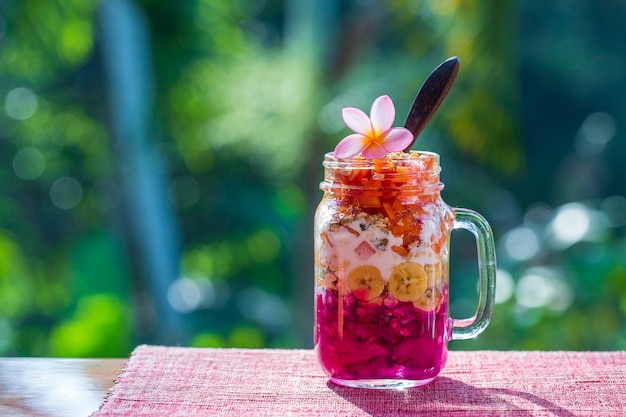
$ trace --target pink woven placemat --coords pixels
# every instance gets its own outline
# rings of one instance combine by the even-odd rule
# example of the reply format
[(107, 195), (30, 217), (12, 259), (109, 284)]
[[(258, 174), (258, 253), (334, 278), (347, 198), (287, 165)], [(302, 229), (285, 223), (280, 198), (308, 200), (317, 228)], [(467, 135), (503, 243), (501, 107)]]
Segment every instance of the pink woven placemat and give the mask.
[(427, 416), (442, 415), (465, 416), (626, 416), (626, 352), (500, 352), (496, 351), (450, 352), (447, 366), (437, 379), (427, 386), (403, 390), (368, 390), (340, 387), (328, 381), (319, 368), (312, 350), (203, 349), (150, 346), (143, 345), (136, 348), (99, 410), (91, 417), (180, 416), (294, 417), (307, 416)]

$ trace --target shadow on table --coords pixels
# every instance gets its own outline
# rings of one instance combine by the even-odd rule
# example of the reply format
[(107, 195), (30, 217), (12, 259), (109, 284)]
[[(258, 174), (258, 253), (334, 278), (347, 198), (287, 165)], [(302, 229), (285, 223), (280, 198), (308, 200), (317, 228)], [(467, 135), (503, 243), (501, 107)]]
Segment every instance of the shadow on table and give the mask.
[[(351, 388), (337, 385), (329, 381), (326, 385), (338, 395), (374, 417), (414, 415), (430, 415), (435, 412), (454, 412), (463, 411), (469, 415), (483, 416), (496, 415), (533, 416), (538, 412), (549, 412), (558, 417), (576, 417), (573, 413), (549, 401), (534, 394), (506, 388), (478, 388), (450, 378), (440, 377), (427, 386), (403, 390), (374, 390)], [(519, 401), (511, 402), (513, 396), (528, 403), (528, 407), (524, 407)]]

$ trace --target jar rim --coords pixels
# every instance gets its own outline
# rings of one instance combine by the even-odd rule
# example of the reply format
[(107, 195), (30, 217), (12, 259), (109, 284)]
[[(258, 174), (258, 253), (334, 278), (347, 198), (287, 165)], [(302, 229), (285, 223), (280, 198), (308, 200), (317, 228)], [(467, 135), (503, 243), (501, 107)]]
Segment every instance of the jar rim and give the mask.
[(355, 168), (372, 166), (377, 161), (387, 161), (393, 163), (397, 163), (401, 162), (405, 165), (418, 165), (424, 162), (425, 159), (430, 160), (434, 160), (434, 166), (439, 167), (440, 154), (434, 152), (428, 151), (411, 150), (410, 152), (397, 152), (391, 153), (380, 159), (368, 159), (361, 157), (355, 157), (339, 159), (335, 157), (333, 152), (328, 152), (324, 155), (323, 166), (330, 168)]
[[(429, 193), (441, 191), (444, 186), (438, 177), (441, 170), (439, 163), (440, 155), (434, 152), (422, 151), (410, 151), (410, 153), (397, 152), (389, 154), (380, 159), (368, 159), (360, 157), (341, 159), (335, 158), (332, 152), (326, 153), (323, 163), (324, 169), (324, 181), (319, 185), (322, 190), (340, 189), (359, 190), (370, 190), (374, 187), (379, 190), (396, 188), (399, 183), (405, 192)], [(370, 177), (375, 183), (357, 182), (352, 179), (352, 173), (356, 173), (356, 179), (362, 181)], [(409, 169), (399, 172), (401, 166)], [(387, 170), (386, 166), (393, 166), (391, 170)], [(391, 182), (381, 184), (383, 180)]]

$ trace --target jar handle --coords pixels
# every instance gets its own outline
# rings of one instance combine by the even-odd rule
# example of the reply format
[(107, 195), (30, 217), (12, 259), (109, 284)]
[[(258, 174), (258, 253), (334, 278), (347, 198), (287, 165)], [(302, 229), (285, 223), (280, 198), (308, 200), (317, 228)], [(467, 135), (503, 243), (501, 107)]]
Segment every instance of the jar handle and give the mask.
[(461, 208), (453, 208), (454, 222), (453, 229), (464, 229), (470, 231), (474, 236), (476, 240), (478, 260), (479, 284), (478, 304), (476, 312), (472, 317), (464, 319), (452, 319), (452, 325), (451, 340), (457, 340), (470, 339), (475, 337), (483, 331), (489, 324), (494, 306), (495, 296), (496, 261), (495, 248), (492, 230), (487, 221), (478, 213), (472, 210)]

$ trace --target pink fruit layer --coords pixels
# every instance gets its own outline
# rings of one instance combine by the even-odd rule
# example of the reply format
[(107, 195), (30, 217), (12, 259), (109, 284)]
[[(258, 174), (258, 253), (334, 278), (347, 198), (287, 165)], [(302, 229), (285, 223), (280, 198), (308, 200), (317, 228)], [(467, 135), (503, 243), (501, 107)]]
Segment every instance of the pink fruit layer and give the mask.
[(358, 300), (353, 294), (348, 294), (343, 297), (343, 320), (340, 320), (339, 298), (336, 290), (326, 289), (316, 298), (316, 315), (315, 344), (320, 362), (328, 375), (335, 378), (350, 380), (365, 379), (397, 379), (424, 380), (436, 376), (443, 367), (447, 357), (447, 310), (447, 300), (443, 300), (438, 311), (425, 312), (415, 307), (412, 302), (400, 302), (384, 294), (381, 302), (375, 303)]

